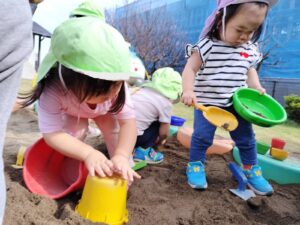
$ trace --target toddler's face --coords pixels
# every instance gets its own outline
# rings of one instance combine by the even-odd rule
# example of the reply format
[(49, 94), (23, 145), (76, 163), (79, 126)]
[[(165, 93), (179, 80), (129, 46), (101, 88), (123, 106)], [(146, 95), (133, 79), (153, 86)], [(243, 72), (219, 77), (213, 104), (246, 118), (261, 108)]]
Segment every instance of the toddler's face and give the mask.
[(121, 83), (112, 87), (109, 93), (100, 95), (99, 96), (91, 97), (84, 101), (88, 104), (95, 105), (95, 104), (99, 104), (104, 102), (115, 98), (118, 94), (121, 88), (122, 84), (123, 83)]
[(259, 27), (263, 22), (265, 18), (267, 10), (267, 6), (262, 7), (256, 4), (252, 3), (247, 3), (242, 5), (238, 12), (229, 20), (225, 26), (225, 36), (224, 38), (221, 30), (220, 35), (222, 41), (231, 45), (236, 46), (246, 43), (251, 39), (254, 33)]

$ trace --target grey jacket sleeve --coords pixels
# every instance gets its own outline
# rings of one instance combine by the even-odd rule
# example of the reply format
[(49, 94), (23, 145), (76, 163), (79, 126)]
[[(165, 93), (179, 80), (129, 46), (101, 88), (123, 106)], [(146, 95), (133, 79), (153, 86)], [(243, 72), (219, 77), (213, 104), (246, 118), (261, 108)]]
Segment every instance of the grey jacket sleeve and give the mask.
[(7, 78), (9, 76), (21, 66), (22, 66), (24, 61), (31, 51), (33, 43), (32, 34), (32, 25), (31, 12), (28, 0), (0, 0), (0, 13), (1, 17), (0, 24), (0, 82)]
[(28, 0), (0, 0), (0, 13), (1, 17), (0, 22), (0, 225), (3, 223), (6, 198), (6, 192), (4, 174), (3, 156), (2, 155), (6, 128), (12, 107), (15, 101), (22, 71), (23, 64), (31, 52), (33, 43), (32, 32), (32, 16)]

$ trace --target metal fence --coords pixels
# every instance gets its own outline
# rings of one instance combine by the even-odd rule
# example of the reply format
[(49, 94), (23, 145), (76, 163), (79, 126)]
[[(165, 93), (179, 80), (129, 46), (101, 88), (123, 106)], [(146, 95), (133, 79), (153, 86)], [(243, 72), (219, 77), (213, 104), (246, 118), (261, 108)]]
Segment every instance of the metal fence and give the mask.
[(284, 96), (295, 94), (299, 96), (300, 96), (300, 79), (288, 79), (268, 78), (262, 78), (261, 81), (262, 84), (267, 91), (268, 94), (275, 98), (278, 102), (284, 106), (285, 106)]

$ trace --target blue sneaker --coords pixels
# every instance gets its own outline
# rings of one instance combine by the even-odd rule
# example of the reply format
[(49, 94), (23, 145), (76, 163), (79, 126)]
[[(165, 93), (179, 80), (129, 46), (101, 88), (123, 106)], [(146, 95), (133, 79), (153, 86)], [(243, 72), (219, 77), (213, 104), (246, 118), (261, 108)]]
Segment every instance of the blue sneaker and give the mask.
[(273, 190), (272, 186), (269, 183), (262, 175), (261, 168), (257, 165), (253, 165), (250, 170), (243, 169), (243, 171), (248, 181), (248, 185), (256, 194), (261, 195), (272, 195), (274, 191)]
[(159, 152), (157, 152), (152, 148), (150, 147), (145, 149), (141, 147), (140, 147), (135, 148), (135, 149), (133, 157), (134, 161), (145, 161), (149, 164), (156, 164), (162, 162), (164, 158), (163, 154)]
[(187, 167), (186, 174), (188, 179), (188, 183), (192, 188), (197, 189), (206, 189), (208, 185), (207, 184), (205, 171), (204, 166), (201, 161), (198, 161), (194, 162), (189, 162)]

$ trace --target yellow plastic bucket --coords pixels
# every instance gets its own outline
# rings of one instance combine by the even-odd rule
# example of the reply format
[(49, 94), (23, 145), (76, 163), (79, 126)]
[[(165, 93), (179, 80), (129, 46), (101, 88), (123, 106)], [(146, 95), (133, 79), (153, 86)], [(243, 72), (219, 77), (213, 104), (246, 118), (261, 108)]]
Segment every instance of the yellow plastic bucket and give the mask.
[(128, 222), (128, 212), (126, 208), (127, 182), (119, 177), (115, 176), (102, 178), (95, 176), (88, 176), (86, 181), (81, 199), (76, 207), (75, 211), (83, 217), (94, 222), (98, 222), (105, 223), (111, 225), (120, 225)]

